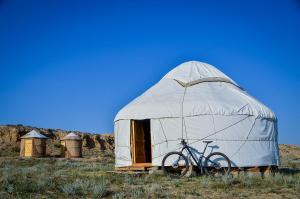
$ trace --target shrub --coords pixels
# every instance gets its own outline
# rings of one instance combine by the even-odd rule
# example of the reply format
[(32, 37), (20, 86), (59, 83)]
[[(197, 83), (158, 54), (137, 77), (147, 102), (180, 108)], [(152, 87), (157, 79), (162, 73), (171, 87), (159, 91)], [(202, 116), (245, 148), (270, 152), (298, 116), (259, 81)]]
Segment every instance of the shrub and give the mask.
[(107, 184), (105, 179), (103, 178), (102, 177), (99, 181), (89, 180), (88, 179), (86, 180), (77, 179), (73, 182), (65, 184), (62, 188), (61, 188), (64, 193), (68, 195), (82, 195), (91, 193), (95, 198), (99, 198), (104, 197), (107, 193)]
[(155, 195), (155, 198), (160, 198), (160, 194), (162, 193), (162, 186), (159, 184), (155, 183), (154, 182), (151, 186), (149, 191), (147, 192), (151, 191), (149, 192)]
[(135, 179), (134, 179), (132, 175), (130, 175), (126, 174), (124, 177), (124, 182), (130, 184), (134, 184)]
[(68, 183), (63, 186), (62, 189), (63, 192), (69, 195), (80, 195), (84, 193), (86, 191), (90, 184), (86, 181), (80, 180), (81, 179), (76, 179), (74, 182)]
[(212, 179), (210, 177), (204, 176), (200, 178), (200, 185), (205, 188), (208, 188), (211, 183)]
[(143, 187), (139, 187), (137, 188), (131, 189), (130, 193), (132, 198), (146, 198), (142, 196), (146, 195), (145, 194), (145, 189)]
[(94, 197), (99, 198), (103, 197), (107, 194), (107, 190), (106, 185), (107, 184), (101, 183), (98, 185), (94, 185), (93, 190), (92, 189)]
[(61, 148), (61, 143), (57, 142), (55, 142), (54, 145), (55, 148)]
[(7, 184), (5, 188), (8, 193), (13, 193), (15, 189), (13, 185), (11, 184)]
[(121, 199), (125, 198), (125, 193), (121, 192), (119, 193), (117, 193), (112, 196), (113, 199)]
[(80, 188), (77, 184), (71, 183), (67, 183), (69, 184), (65, 184), (62, 188), (63, 193), (70, 195), (80, 194)]
[(12, 151), (18, 153), (20, 152), (20, 147), (18, 146), (16, 146), (12, 148)]

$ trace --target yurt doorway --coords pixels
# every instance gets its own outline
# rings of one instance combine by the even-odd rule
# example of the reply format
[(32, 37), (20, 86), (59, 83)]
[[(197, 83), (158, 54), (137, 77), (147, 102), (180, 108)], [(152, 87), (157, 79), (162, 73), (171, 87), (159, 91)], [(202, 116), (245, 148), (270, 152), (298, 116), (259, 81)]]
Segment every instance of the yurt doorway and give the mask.
[(32, 141), (34, 140), (30, 139), (26, 139), (25, 142), (25, 155), (23, 156), (28, 157), (32, 156), (32, 147), (33, 149), (32, 145)]
[(145, 165), (149, 164), (150, 165), (152, 161), (152, 153), (151, 138), (150, 119), (145, 119), (147, 120), (131, 120), (131, 149), (132, 155), (133, 165), (145, 164)]

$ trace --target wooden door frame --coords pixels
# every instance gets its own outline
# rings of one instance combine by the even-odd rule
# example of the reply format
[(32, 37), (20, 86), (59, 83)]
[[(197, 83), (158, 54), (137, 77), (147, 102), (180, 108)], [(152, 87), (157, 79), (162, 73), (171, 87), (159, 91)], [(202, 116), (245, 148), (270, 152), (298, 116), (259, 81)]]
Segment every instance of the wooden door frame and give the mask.
[[(150, 134), (151, 150), (151, 163), (136, 163), (136, 159), (135, 136), (135, 121), (139, 121), (131, 119), (130, 122), (130, 145), (132, 157), (132, 166), (137, 167), (150, 167), (152, 166), (152, 162), (153, 150), (152, 142), (151, 127), (150, 130)], [(151, 123), (151, 119), (149, 119), (150, 121), (150, 125)]]
[[(24, 150), (24, 157), (31, 157), (33, 154), (33, 139), (25, 139), (24, 142), (24, 147), (25, 145)], [(28, 146), (27, 146), (30, 141), (31, 143), (30, 155), (29, 153), (26, 154), (26, 150), (27, 148), (28, 150)], [(30, 151), (27, 151), (27, 153), (28, 152)]]

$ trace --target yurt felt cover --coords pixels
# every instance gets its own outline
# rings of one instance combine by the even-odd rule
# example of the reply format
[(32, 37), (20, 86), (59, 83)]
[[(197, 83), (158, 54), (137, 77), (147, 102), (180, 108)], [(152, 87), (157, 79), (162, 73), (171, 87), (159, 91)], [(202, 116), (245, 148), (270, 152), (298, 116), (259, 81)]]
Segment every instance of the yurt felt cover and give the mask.
[(49, 138), (45, 136), (40, 133), (36, 130), (33, 130), (31, 131), (23, 136), (22, 135), (21, 139), (32, 138), (46, 139)]
[(66, 157), (82, 157), (82, 138), (77, 135), (74, 133), (69, 133), (69, 134), (65, 136), (62, 140), (62, 142), (64, 146), (62, 147), (64, 151), (63, 151), (62, 155), (64, 155)]
[(64, 141), (65, 143), (65, 144), (64, 148), (66, 149), (65, 153), (65, 157), (70, 157), (68, 158), (75, 157), (82, 157), (82, 140), (71, 140), (69, 139)]
[(255, 166), (278, 165), (279, 161), (277, 134), (277, 119), (274, 113), (267, 107), (251, 96), (236, 83), (231, 79), (213, 66), (205, 63), (194, 61), (181, 64), (164, 76), (158, 83), (120, 110), (115, 119), (115, 143), (116, 167), (131, 166), (132, 164), (130, 144), (130, 120), (134, 120), (151, 119), (151, 140), (153, 148), (152, 165), (160, 167), (163, 156), (168, 152), (179, 149), (179, 138), (183, 138), (187, 140), (189, 144), (201, 152), (204, 146), (202, 140), (213, 140), (212, 147), (210, 147), (206, 155), (211, 152), (219, 151), (225, 153), (231, 160), (233, 166), (242, 167)]
[(81, 140), (83, 139), (76, 134), (74, 133), (70, 133), (66, 135), (62, 140)]
[(43, 139), (37, 138), (27, 138), (21, 140), (20, 149), (20, 156), (23, 157), (40, 157), (45, 156), (46, 152), (46, 139), (42, 138)]

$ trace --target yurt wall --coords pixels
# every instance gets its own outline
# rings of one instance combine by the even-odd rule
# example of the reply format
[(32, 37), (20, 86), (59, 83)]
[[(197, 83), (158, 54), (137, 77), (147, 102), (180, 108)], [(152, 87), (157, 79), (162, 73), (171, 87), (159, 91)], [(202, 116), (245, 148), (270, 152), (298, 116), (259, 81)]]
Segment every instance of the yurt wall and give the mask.
[(46, 139), (30, 138), (32, 139), (23, 139), (21, 140), (20, 151), (20, 156), (23, 157), (44, 157), (46, 154)]
[(66, 147), (65, 153), (65, 157), (71, 158), (74, 157), (82, 157), (82, 140), (65, 140), (65, 149)]
[(61, 147), (60, 145), (61, 149), (61, 157), (65, 157), (65, 153), (66, 149), (65, 144), (65, 140), (61, 140), (63, 141), (60, 141)]
[(41, 139), (33, 138), (32, 141), (33, 141), (32, 146), (33, 146), (32, 153), (32, 157), (44, 157), (46, 154), (46, 139)]
[(82, 157), (82, 138), (77, 135), (73, 133), (70, 133), (61, 140), (61, 155), (62, 157), (71, 158), (77, 158)]
[(21, 139), (20, 148), (20, 157), (24, 157), (25, 155), (25, 145), (24, 147), (25, 143), (24, 139)]

